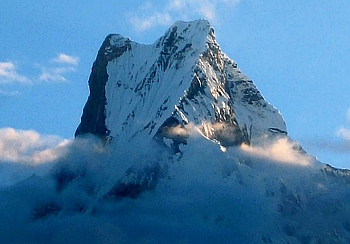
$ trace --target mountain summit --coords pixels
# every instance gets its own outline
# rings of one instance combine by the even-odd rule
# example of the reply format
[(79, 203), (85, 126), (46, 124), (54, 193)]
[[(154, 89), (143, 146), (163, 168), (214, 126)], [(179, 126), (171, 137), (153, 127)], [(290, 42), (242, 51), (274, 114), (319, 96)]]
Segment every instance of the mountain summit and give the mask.
[(159, 39), (152, 45), (144, 45), (133, 42), (129, 39), (117, 34), (107, 36), (99, 51), (89, 79), (90, 95), (84, 109), (81, 122), (76, 132), (76, 136), (89, 133), (113, 140), (131, 140), (141, 137), (143, 141), (153, 139), (165, 143), (176, 151), (179, 151), (179, 144), (185, 143), (188, 135), (188, 125), (196, 126), (203, 136), (225, 147), (239, 145), (243, 143), (252, 144), (260, 137), (267, 134), (287, 134), (285, 123), (279, 112), (266, 101), (251, 80), (241, 72), (236, 63), (224, 54), (216, 41), (213, 29), (207, 20), (198, 20), (190, 22), (178, 21)]

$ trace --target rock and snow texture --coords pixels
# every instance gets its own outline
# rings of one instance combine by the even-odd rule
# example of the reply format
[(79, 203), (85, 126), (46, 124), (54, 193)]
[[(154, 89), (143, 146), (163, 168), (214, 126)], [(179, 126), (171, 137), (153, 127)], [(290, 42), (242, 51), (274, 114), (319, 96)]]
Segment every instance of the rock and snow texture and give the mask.
[[(75, 139), (66, 145), (59, 157), (47, 167), (51, 169), (49, 174), (37, 174), (6, 187), (0, 185), (0, 240), (4, 243), (226, 243), (350, 243), (350, 172), (323, 164), (307, 154), (299, 145), (288, 137), (283, 119), (277, 110), (266, 102), (255, 86), (220, 49), (215, 40), (214, 31), (206, 20), (190, 22), (176, 22), (163, 36), (152, 45), (141, 45), (119, 35), (109, 35), (100, 48), (89, 79), (90, 92)], [(32, 166), (33, 172), (40, 172), (41, 168)]]
[[(237, 68), (237, 64), (223, 53), (215, 40), (214, 31), (206, 19), (190, 22), (177, 22), (159, 39), (152, 45), (144, 45), (136, 43), (119, 35), (109, 35), (103, 44), (96, 59), (89, 82), (91, 92), (83, 114), (81, 124), (77, 130), (77, 135), (87, 133), (108, 137), (113, 140), (131, 140), (136, 137), (150, 140), (156, 138), (160, 141), (169, 141), (176, 149), (178, 143), (186, 140), (186, 129), (189, 124), (197, 127), (206, 138), (213, 140), (224, 146), (240, 145), (243, 141), (248, 144), (254, 143), (254, 139), (270, 133), (286, 134), (286, 127), (283, 119), (279, 112), (264, 99), (251, 80)], [(101, 102), (97, 106), (96, 100)], [(177, 131), (184, 132), (177, 135)]]

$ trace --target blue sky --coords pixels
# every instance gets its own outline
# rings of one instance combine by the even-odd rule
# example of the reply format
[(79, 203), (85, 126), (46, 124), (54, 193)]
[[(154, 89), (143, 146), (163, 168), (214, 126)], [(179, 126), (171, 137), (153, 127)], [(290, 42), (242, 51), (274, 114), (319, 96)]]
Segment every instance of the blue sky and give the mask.
[(1, 38), (0, 61), (0, 128), (10, 127), (16, 130), (34, 130), (43, 135), (56, 135), (62, 138), (72, 138), (79, 121), (88, 93), (87, 82), (93, 61), (105, 36), (110, 33), (119, 33), (136, 41), (144, 43), (151, 43), (161, 36), (170, 25), (178, 19), (190, 20), (202, 17), (210, 20), (215, 30), (218, 42), (225, 53), (237, 62), (242, 71), (252, 79), (267, 100), (280, 110), (286, 121), (290, 136), (301, 143), (306, 150), (324, 162), (341, 167), (350, 167), (350, 103), (348, 99), (350, 92), (350, 2), (342, 0), (327, 1), (323, 0), (296, 1), (260, 0), (180, 0), (152, 1), (86, 1), (48, 0), (29, 1), (5, 0), (0, 2), (0, 34)]

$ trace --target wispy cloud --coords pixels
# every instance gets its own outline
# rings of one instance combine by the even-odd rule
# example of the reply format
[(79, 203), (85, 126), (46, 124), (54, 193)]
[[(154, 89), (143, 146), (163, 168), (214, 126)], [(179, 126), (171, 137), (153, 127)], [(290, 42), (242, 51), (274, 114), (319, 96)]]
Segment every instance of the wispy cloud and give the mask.
[(343, 127), (341, 127), (336, 131), (336, 135), (340, 138), (345, 140), (349, 142), (350, 142), (350, 129), (348, 129), (342, 126)]
[(20, 95), (20, 92), (16, 90), (14, 91), (7, 91), (0, 89), (0, 96), (11, 97), (12, 97)]
[(165, 25), (169, 25), (172, 21), (172, 17), (168, 14), (170, 13), (154, 13), (154, 14), (147, 16), (143, 17), (137, 16), (138, 15), (132, 17), (130, 21), (133, 26), (139, 31), (145, 31), (145, 30), (153, 28), (154, 26)]
[[(337, 129), (336, 134), (338, 137), (348, 142), (349, 144), (350, 142), (350, 129), (349, 129), (344, 126), (340, 126), (340, 127), (341, 128)], [(350, 121), (350, 108), (349, 108), (346, 113), (346, 118), (349, 123)]]
[[(79, 57), (70, 55), (63, 53), (59, 53), (57, 56), (51, 59), (51, 64), (46, 66), (39, 64), (34, 65), (41, 70), (40, 74), (35, 77), (31, 79), (24, 75), (18, 73), (18, 69), (14, 63), (10, 61), (6, 62), (0, 62), (0, 85), (12, 84), (16, 83), (25, 84), (32, 84), (36, 81), (54, 82), (66, 82), (69, 80), (65, 77), (70, 73), (75, 72), (79, 64)], [(19, 95), (19, 91), (6, 91), (0, 88), (0, 96), (14, 96)]]
[(230, 0), (232, 1), (224, 0), (170, 0), (162, 4), (153, 5), (152, 3), (148, 2), (142, 4), (137, 12), (137, 14), (133, 14), (130, 21), (134, 28), (139, 31), (143, 31), (160, 26), (167, 26), (175, 20), (179, 19), (186, 20), (200, 18), (204, 18), (209, 20), (213, 22), (217, 22), (221, 14), (219, 9), (224, 9), (227, 13), (227, 9), (234, 8), (239, 2), (239, 0)]
[(311, 148), (318, 151), (334, 153), (339, 155), (340, 154), (349, 153), (350, 151), (350, 147), (349, 143), (348, 143), (342, 139), (340, 141), (338, 138), (322, 137), (315, 137), (313, 138), (309, 138), (302, 141), (302, 144), (306, 147)]
[(64, 53), (62, 53), (58, 54), (54, 59), (52, 59), (53, 62), (63, 64), (78, 65), (79, 63), (79, 57), (73, 56), (68, 55)]
[[(314, 151), (319, 153), (319, 155), (315, 155), (321, 158), (322, 153), (328, 154), (332, 154), (338, 157), (342, 155), (345, 157), (350, 153), (350, 130), (349, 126), (350, 120), (350, 109), (348, 109), (344, 116), (347, 120), (347, 122), (337, 128), (334, 132), (334, 136), (327, 136), (323, 137), (319, 135), (320, 136), (315, 136), (302, 140), (302, 143), (308, 151)], [(344, 161), (344, 166), (348, 168), (348, 163)], [(329, 163), (335, 159), (327, 159)], [(341, 162), (337, 162), (338, 164)]]
[(287, 138), (281, 138), (261, 146), (251, 146), (244, 144), (241, 145), (241, 149), (246, 152), (256, 156), (261, 157), (272, 160), (276, 162), (294, 165), (307, 166), (311, 164), (312, 158), (305, 153), (299, 149), (301, 147), (295, 142), (291, 141)]
[(17, 68), (13, 62), (0, 62), (0, 84), (18, 83), (22, 83), (27, 84), (31, 83), (30, 79), (25, 76), (20, 74), (17, 72)]
[(44, 81), (49, 82), (49, 81), (60, 82), (66, 82), (67, 80), (67, 79), (64, 75), (68, 73), (74, 72), (76, 69), (73, 67), (57, 67), (51, 68), (43, 67), (40, 75), (39, 78), (40, 81)]
[(68, 80), (66, 77), (67, 74), (71, 73), (76, 71), (76, 67), (78, 66), (79, 62), (79, 57), (69, 55), (67, 54), (61, 53), (56, 56), (56, 57), (51, 59), (51, 60), (54, 64), (53, 66), (49, 67), (46, 66), (42, 67), (38, 66), (41, 68), (41, 74), (39, 75), (39, 79), (40, 81), (51, 82), (67, 82)]

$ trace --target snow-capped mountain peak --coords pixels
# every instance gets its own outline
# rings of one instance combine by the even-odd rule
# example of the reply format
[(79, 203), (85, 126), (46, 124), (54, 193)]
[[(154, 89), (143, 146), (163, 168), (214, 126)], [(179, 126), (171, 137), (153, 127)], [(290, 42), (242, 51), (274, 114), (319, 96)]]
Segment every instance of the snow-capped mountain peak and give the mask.
[[(49, 173), (34, 174), (24, 180), (5, 188), (1, 188), (0, 214), (1, 218), (0, 239), (4, 243), (187, 243), (350, 243), (350, 238), (350, 171), (337, 169), (318, 161), (306, 153), (299, 144), (288, 138), (284, 121), (278, 110), (266, 101), (250, 79), (240, 71), (235, 62), (222, 52), (215, 38), (213, 29), (206, 20), (199, 20), (190, 22), (177, 22), (160, 38), (153, 45), (142, 45), (120, 35), (110, 35), (106, 37), (97, 55), (89, 80), (90, 92), (75, 139), (55, 151), (59, 155), (51, 165), (38, 166), (36, 172), (43, 170)], [(11, 168), (26, 171), (17, 165)], [(52, 154), (51, 150), (44, 150), (44, 154)]]
[(178, 21), (160, 38), (152, 45), (139, 44), (119, 35), (109, 35), (101, 47), (93, 68), (89, 81), (90, 87), (90, 95), (83, 114), (81, 123), (78, 128), (76, 134), (92, 133), (113, 140), (131, 140), (137, 137), (147, 140), (157, 139), (166, 143), (178, 151), (178, 144), (186, 141), (187, 134), (174, 134), (174, 128), (180, 128), (182, 132), (186, 131), (189, 124), (199, 129), (203, 136), (224, 146), (237, 145), (244, 142), (249, 144), (254, 143), (254, 139), (266, 134), (286, 134), (286, 127), (283, 119), (276, 109), (266, 102), (251, 80), (237, 68), (237, 64), (221, 51), (209, 22), (203, 19), (190, 22)]

